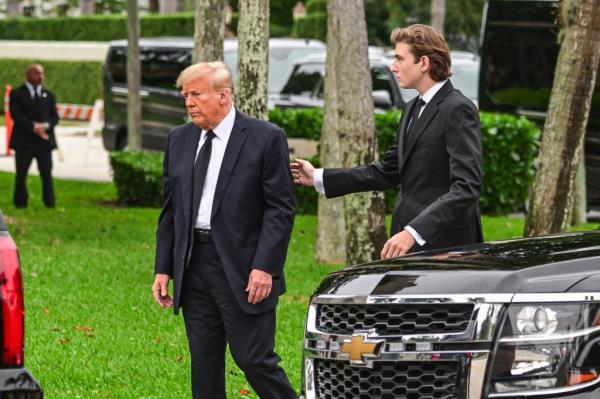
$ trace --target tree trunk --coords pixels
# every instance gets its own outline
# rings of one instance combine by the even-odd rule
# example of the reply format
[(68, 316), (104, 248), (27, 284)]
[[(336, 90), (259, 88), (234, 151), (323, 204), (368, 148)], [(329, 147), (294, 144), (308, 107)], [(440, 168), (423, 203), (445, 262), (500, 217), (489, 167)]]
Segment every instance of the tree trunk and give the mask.
[(544, 131), (537, 163), (537, 169), (525, 231), (526, 236), (532, 236), (563, 231), (569, 227), (573, 201), (573, 189), (575, 176), (580, 160), (583, 141), (600, 57), (600, 0), (563, 0), (561, 4), (562, 29), (560, 33), (561, 43)]
[(7, 0), (6, 5), (6, 16), (9, 18), (14, 17), (18, 17), (20, 13), (20, 9), (19, 5), (20, 1), (18, 0)]
[(268, 81), (268, 52), (269, 30), (269, 0), (240, 0), (239, 5), (238, 40), (238, 53), (237, 76), (236, 105), (243, 112), (261, 119), (268, 119), (267, 99)]
[(577, 169), (574, 187), (573, 211), (571, 224), (574, 225), (587, 223), (587, 196), (586, 181), (585, 158), (584, 146), (582, 146), (581, 151), (580, 161)]
[[(373, 162), (377, 156), (377, 141), (375, 129), (371, 79), (368, 58), (368, 48), (364, 4), (363, 0), (329, 0), (328, 5), (327, 66), (324, 129), (323, 134), (338, 137), (343, 167), (349, 167)], [(378, 258), (386, 237), (384, 221), (384, 201), (382, 191), (347, 195), (343, 199), (346, 231), (346, 261), (352, 264), (370, 261)]]
[(445, 0), (431, 0), (431, 23), (432, 27), (439, 31), (442, 35), (444, 32), (445, 12), (446, 14)]
[[(327, 199), (320, 195), (318, 201), (318, 215), (317, 238), (315, 246), (315, 258), (316, 262), (335, 263), (346, 263), (346, 238), (344, 214), (344, 198)], [(335, 68), (337, 64), (336, 60), (339, 56), (340, 47), (332, 45), (327, 47), (326, 68), (324, 90), (325, 103), (320, 144), (320, 159), (322, 167), (326, 168), (333, 167), (339, 167), (343, 162), (338, 134), (338, 116), (337, 112), (338, 106), (337, 93), (338, 81)], [(328, 35), (338, 34), (333, 19), (328, 18)]]
[(141, 147), (141, 103), (140, 90), (141, 72), (139, 52), (139, 46), (140, 26), (138, 12), (138, 0), (129, 0), (127, 16), (128, 18), (128, 44), (127, 67), (128, 99), (128, 113), (127, 117), (128, 147), (131, 150), (139, 150)]
[(223, 61), (223, 43), (225, 28), (224, 14), (226, 0), (196, 0), (195, 32), (194, 37), (195, 46), (193, 56), (194, 63), (200, 62)]
[(81, 11), (81, 15), (93, 15), (95, 12), (95, 0), (80, 0), (79, 2)]

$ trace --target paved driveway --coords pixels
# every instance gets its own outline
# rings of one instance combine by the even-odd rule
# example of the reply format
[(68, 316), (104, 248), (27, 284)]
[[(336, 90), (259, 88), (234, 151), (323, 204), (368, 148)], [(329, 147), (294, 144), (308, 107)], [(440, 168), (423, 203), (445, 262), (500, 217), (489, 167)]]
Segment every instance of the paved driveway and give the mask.
[[(80, 180), (103, 181), (112, 181), (110, 166), (108, 160), (108, 154), (103, 148), (101, 136), (95, 136), (89, 139), (86, 136), (87, 123), (73, 126), (57, 127), (56, 136), (60, 151), (53, 151), (53, 177)], [(14, 156), (6, 156), (6, 141), (5, 126), (0, 126), (0, 171), (15, 172)], [(37, 166), (34, 161), (30, 170), (30, 175), (38, 175)]]

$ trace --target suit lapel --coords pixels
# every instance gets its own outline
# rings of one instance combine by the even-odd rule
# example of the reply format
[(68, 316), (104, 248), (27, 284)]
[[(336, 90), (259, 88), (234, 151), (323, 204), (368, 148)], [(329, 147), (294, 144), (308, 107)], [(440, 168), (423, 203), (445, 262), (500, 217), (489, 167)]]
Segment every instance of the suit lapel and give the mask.
[(196, 126), (191, 122), (188, 126), (189, 131), (184, 135), (183, 146), (185, 146), (181, 149), (182, 163), (182, 195), (184, 214), (185, 220), (190, 220), (191, 216), (192, 200), (192, 183), (194, 166), (196, 154), (201, 132), (201, 129)]
[(403, 159), (404, 150), (406, 133), (406, 129), (408, 128), (409, 117), (407, 116), (412, 114), (413, 109), (416, 105), (417, 97), (409, 102), (403, 111), (401, 120), (398, 129), (398, 147), (399, 155), (400, 159)]
[(233, 127), (225, 152), (218, 178), (214, 196), (211, 214), (211, 220), (215, 216), (219, 208), (226, 190), (232, 173), (239, 157), (239, 155), (247, 138), (247, 134), (245, 126), (245, 120), (246, 116), (236, 109), (236, 115)]
[[(406, 150), (402, 153), (400, 153), (402, 161), (399, 169), (400, 173), (406, 161), (409, 157), (419, 139), (424, 133), (427, 127), (439, 110), (439, 106), (450, 92), (454, 89), (449, 80), (438, 91), (427, 105), (419, 118), (412, 122), (414, 125), (401, 149), (404, 150), (404, 146), (406, 146)], [(404, 129), (408, 129), (408, 121), (406, 121)], [(416, 98), (412, 104), (414, 108), (416, 102)]]

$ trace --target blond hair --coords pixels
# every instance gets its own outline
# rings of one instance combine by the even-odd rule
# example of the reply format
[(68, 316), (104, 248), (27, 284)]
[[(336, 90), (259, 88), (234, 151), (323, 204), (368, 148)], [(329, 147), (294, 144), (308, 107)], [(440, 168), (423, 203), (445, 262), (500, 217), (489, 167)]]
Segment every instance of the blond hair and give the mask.
[(233, 85), (230, 71), (227, 65), (220, 61), (216, 61), (212, 62), (202, 62), (191, 65), (182, 71), (176, 81), (176, 86), (180, 88), (187, 83), (200, 78), (207, 78), (210, 86), (212, 90), (230, 89), (233, 93)]

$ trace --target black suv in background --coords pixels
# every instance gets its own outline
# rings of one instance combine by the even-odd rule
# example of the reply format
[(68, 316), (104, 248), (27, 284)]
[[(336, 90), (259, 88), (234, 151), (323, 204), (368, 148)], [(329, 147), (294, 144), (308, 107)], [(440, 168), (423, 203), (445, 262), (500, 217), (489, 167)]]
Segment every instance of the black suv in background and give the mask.
[[(187, 115), (179, 90), (175, 86), (176, 79), (181, 71), (191, 64), (192, 57), (193, 39), (185, 37), (163, 37), (159, 38), (144, 38), (139, 41), (141, 67), (142, 131), (141, 144), (143, 149), (163, 150), (168, 131), (178, 125), (185, 123)], [(104, 145), (107, 150), (122, 149), (126, 146), (127, 132), (127, 41), (123, 40), (111, 41), (104, 68), (103, 78), (104, 84), (104, 102), (105, 124), (103, 128), (103, 137)], [(269, 40), (269, 60), (268, 93), (279, 93), (292, 70), (294, 61), (312, 53), (325, 51), (325, 44), (317, 40), (275, 38)], [(224, 44), (224, 61), (230, 68), (235, 83), (237, 76), (237, 39), (225, 39)]]
[[(482, 35), (481, 64), (479, 92), (479, 105), (482, 110), (516, 113), (538, 120), (542, 125), (547, 110), (559, 48), (557, 41), (558, 28), (557, 23), (558, 0), (488, 0), (484, 12)], [(597, 79), (590, 111), (585, 141), (585, 158), (587, 185), (588, 208), (600, 209), (600, 79)]]
[(23, 288), (19, 258), (17, 247), (9, 234), (1, 212), (0, 213), (0, 341), (2, 345), (2, 351), (0, 361), (0, 399), (43, 399), (43, 393), (39, 384), (24, 366), (24, 311)]

